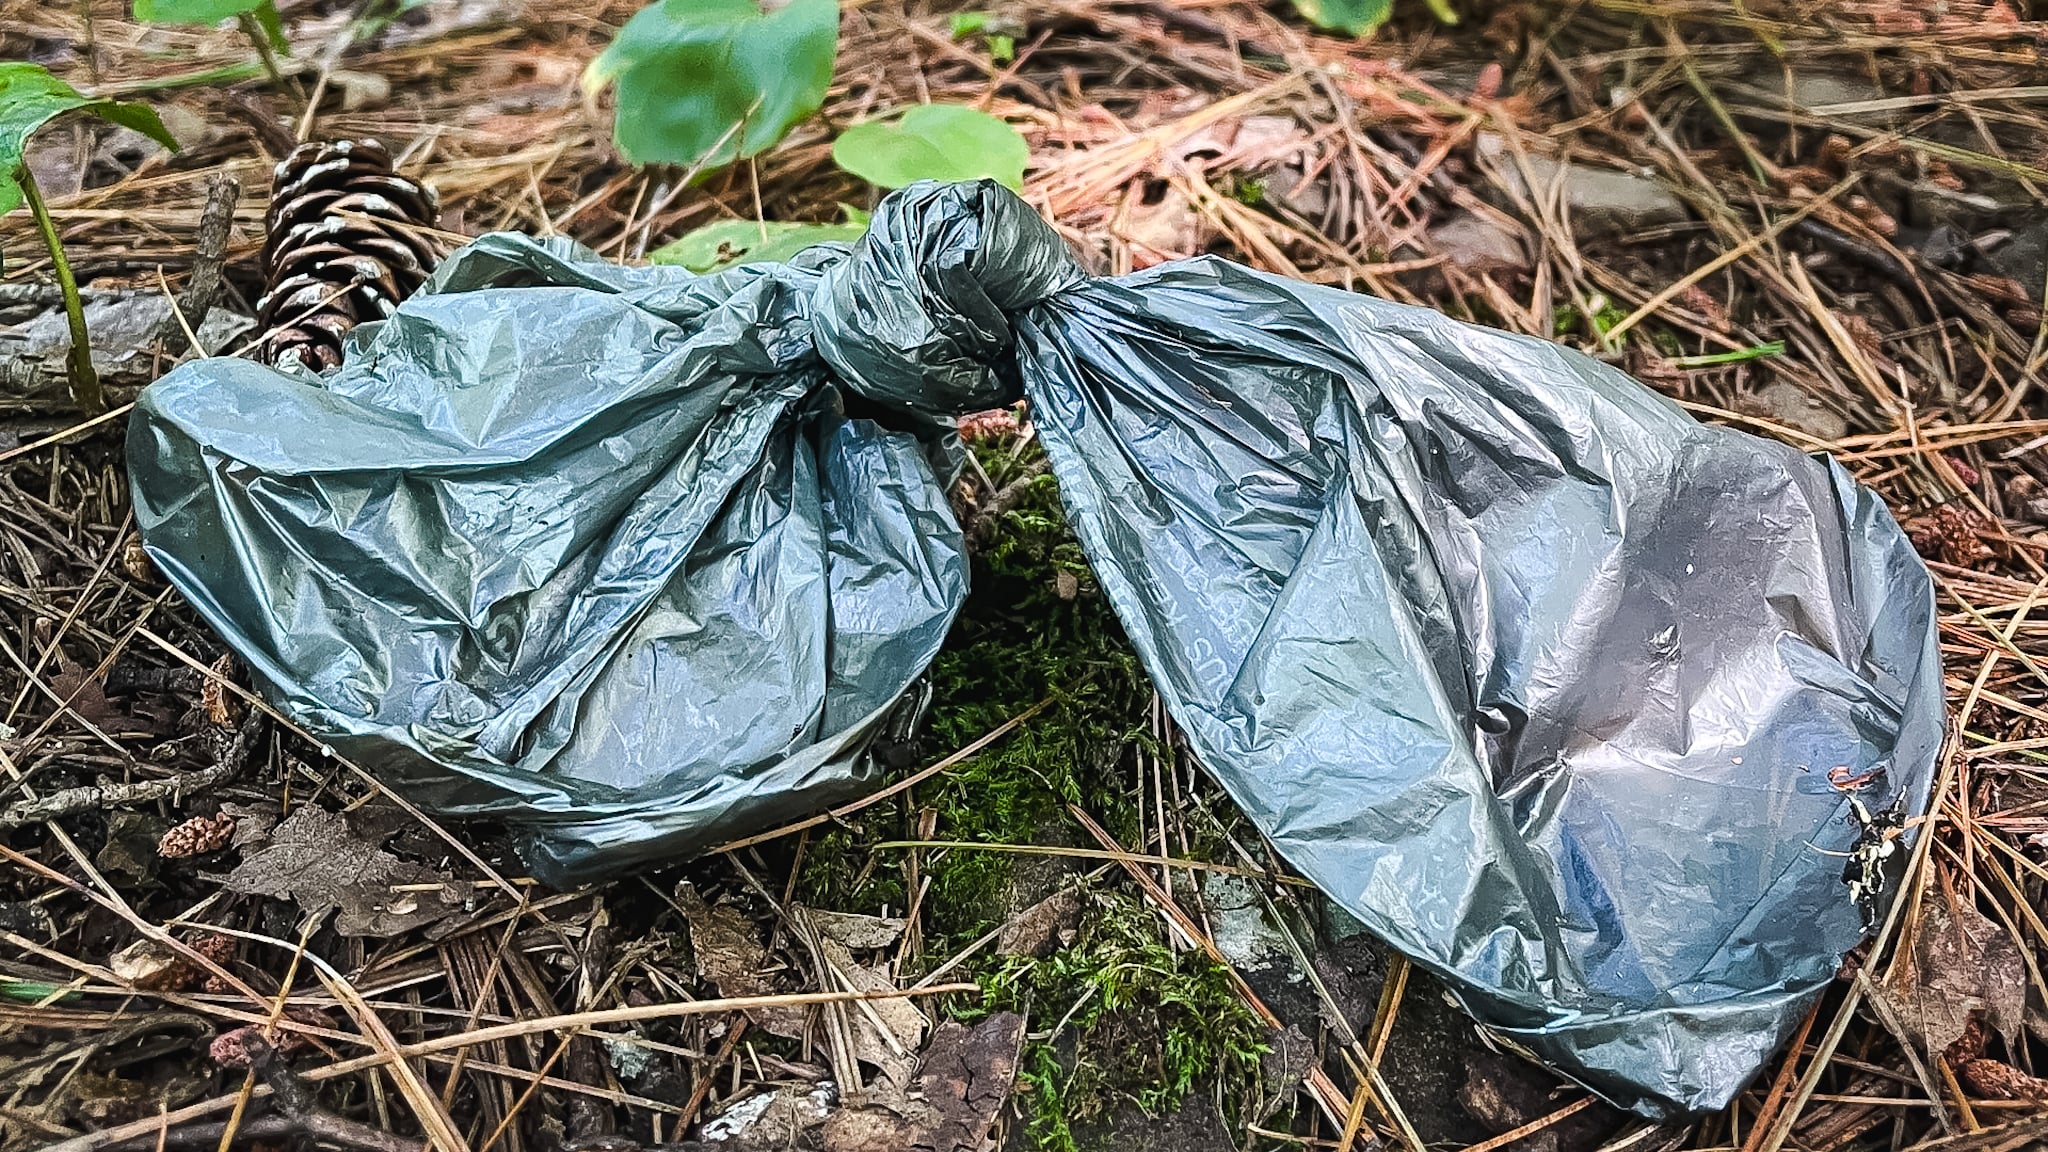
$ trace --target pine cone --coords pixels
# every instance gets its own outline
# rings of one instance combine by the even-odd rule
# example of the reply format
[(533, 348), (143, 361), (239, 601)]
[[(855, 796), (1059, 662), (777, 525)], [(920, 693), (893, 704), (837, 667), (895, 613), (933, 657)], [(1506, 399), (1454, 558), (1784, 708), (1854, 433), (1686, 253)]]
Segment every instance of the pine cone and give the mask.
[(435, 245), (419, 229), (432, 224), (439, 213), (434, 195), (423, 186), (394, 172), (389, 151), (373, 139), (300, 144), (275, 169), (262, 262), (267, 290), (258, 306), (258, 325), (266, 332), (265, 360), (276, 365), (295, 360), (318, 371), (340, 365), (344, 335), (359, 323), (384, 317), (423, 282), (439, 257)]
[(160, 839), (158, 849), (160, 856), (167, 859), (179, 859), (210, 853), (227, 847), (231, 841), (236, 825), (235, 817), (222, 813), (217, 815), (193, 817), (169, 829)]

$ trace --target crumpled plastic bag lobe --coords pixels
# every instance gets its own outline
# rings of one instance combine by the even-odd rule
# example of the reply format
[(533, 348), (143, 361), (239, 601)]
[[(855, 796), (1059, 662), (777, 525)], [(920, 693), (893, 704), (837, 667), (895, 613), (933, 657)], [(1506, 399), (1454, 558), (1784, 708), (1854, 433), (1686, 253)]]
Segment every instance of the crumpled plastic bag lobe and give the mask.
[(1447, 983), (1492, 1035), (1644, 1114), (1724, 1107), (1782, 1042), (1863, 932), (1843, 871), (1872, 840), (1854, 806), (1895, 822), (1925, 811), (1944, 723), (1930, 578), (1880, 500), (1831, 462), (1693, 418), (1613, 368), (1552, 344), (1203, 257), (1112, 280), (1085, 275), (1051, 228), (1004, 188), (916, 184), (884, 199), (863, 241), (709, 275), (610, 265), (564, 241), (488, 235), (455, 254), (389, 321), (359, 329), (344, 367), (319, 380), (219, 358), (184, 366), (144, 392), (129, 437), (136, 515), (151, 555), (293, 718), (435, 811), (516, 822), (535, 874), (562, 883), (671, 860), (851, 797), (870, 786), (869, 741), (907, 714), (966, 591), (964, 548), (943, 489), (957, 458), (950, 417), (1027, 397), (1075, 530), (1103, 588), (1194, 753), (1281, 852), (1349, 914)]

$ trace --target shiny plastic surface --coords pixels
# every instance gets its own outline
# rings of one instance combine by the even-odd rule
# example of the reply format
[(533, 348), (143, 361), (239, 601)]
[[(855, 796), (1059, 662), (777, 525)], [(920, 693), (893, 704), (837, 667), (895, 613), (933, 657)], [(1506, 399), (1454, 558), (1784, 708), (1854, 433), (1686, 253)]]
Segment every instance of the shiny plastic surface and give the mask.
[(861, 243), (711, 275), (611, 266), (563, 242), (490, 235), (462, 250), (390, 321), (361, 331), (344, 368), (318, 381), (223, 358), (186, 365), (143, 393), (130, 432), (136, 515), (152, 556), (292, 715), (435, 810), (519, 822), (536, 872), (559, 881), (616, 873), (811, 812), (864, 787), (866, 743), (935, 653), (965, 592), (961, 537), (942, 496), (946, 417), (1027, 395), (1078, 535), (1142, 659), (1200, 759), (1293, 864), (1378, 935), (1444, 979), (1485, 1026), (1619, 1103), (1652, 1114), (1725, 1105), (1784, 1038), (1863, 930), (1836, 856), (1858, 843), (1845, 779), (1871, 811), (1923, 812), (1944, 723), (1929, 577), (1881, 502), (1830, 462), (1693, 418), (1613, 368), (1548, 343), (1204, 258), (1109, 281), (1083, 275), (1053, 231), (1007, 190), (990, 184), (911, 186), (885, 199)]

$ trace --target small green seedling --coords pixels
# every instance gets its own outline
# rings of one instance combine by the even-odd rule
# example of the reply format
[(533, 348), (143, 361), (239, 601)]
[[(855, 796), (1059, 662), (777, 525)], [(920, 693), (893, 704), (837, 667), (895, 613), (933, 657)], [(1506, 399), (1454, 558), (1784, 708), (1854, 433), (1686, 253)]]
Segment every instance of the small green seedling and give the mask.
[(72, 341), (67, 360), (72, 397), (88, 415), (99, 415), (106, 407), (92, 359), (79, 292), (53, 220), (23, 159), (29, 138), (54, 118), (72, 112), (85, 113), (142, 133), (175, 150), (177, 144), (156, 113), (144, 104), (86, 97), (39, 65), (17, 62), (0, 62), (0, 216), (26, 201), (49, 252), (64, 301)]
[[(1393, 0), (1292, 0), (1294, 7), (1299, 14), (1317, 27), (1361, 37), (1370, 35), (1388, 20), (1392, 13)], [(1459, 24), (1458, 15), (1448, 0), (1424, 0), (1439, 21), (1447, 25)]]
[(1029, 146), (1011, 125), (997, 117), (963, 105), (930, 104), (911, 107), (899, 117), (863, 123), (849, 128), (834, 143), (832, 155), (839, 167), (884, 188), (898, 188), (921, 179), (956, 181), (992, 178), (1013, 189), (1021, 189), (1023, 173), (1029, 158)]
[(621, 153), (634, 164), (670, 164), (702, 173), (759, 153), (781, 140), (789, 130), (818, 111), (830, 86), (837, 49), (840, 10), (838, 0), (793, 0), (769, 12), (752, 0), (658, 0), (634, 15), (584, 73), (583, 87), (590, 96), (616, 86), (615, 140)]
[(842, 204), (847, 220), (837, 224), (724, 220), (701, 226), (649, 254), (649, 261), (655, 264), (679, 265), (699, 274), (738, 264), (787, 261), (801, 251), (816, 244), (835, 241), (850, 243), (859, 239), (869, 225), (869, 213)]
[(1005, 64), (1015, 59), (1015, 37), (1025, 30), (1020, 22), (1006, 18), (993, 16), (984, 12), (966, 11), (953, 13), (950, 22), (950, 37), (955, 40), (979, 37), (994, 63)]
[(134, 0), (134, 15), (137, 20), (151, 23), (216, 24), (225, 19), (236, 19), (257, 50), (266, 71), (273, 81), (282, 81), (282, 71), (275, 56), (289, 53), (289, 46), (284, 36), (281, 17), (274, 0)]

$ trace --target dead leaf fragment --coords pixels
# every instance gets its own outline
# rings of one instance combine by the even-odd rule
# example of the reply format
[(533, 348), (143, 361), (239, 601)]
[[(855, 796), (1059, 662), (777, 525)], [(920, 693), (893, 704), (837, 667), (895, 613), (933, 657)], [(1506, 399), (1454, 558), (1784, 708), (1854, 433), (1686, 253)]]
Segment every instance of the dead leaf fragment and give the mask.
[[(710, 982), (723, 997), (774, 995), (786, 990), (774, 974), (777, 970), (752, 921), (734, 907), (708, 904), (691, 884), (678, 885), (676, 903), (686, 916), (698, 978)], [(746, 1015), (753, 1025), (776, 1035), (798, 1040), (804, 1035), (806, 1011), (799, 1008), (779, 1007), (750, 1010)]]
[(242, 849), (267, 843), (280, 818), (280, 810), (275, 804), (265, 801), (249, 805), (225, 801), (220, 805), (221, 815), (233, 819), (233, 831), (230, 847)]
[(1070, 940), (1079, 923), (1082, 906), (1079, 892), (1072, 888), (1064, 888), (1024, 909), (1002, 926), (997, 942), (997, 953), (1005, 955), (1023, 955), (1042, 959)]
[(185, 958), (175, 951), (153, 939), (143, 938), (128, 945), (109, 957), (108, 968), (118, 979), (136, 988), (157, 991), (176, 989), (185, 986), (196, 971)]
[(49, 687), (59, 698), (68, 702), (71, 709), (77, 716), (112, 735), (148, 732), (149, 728), (120, 711), (109, 702), (100, 679), (92, 675), (93, 669), (76, 662), (60, 647), (54, 654), (59, 671), (49, 679)]
[(824, 937), (834, 940), (851, 950), (874, 950), (891, 947), (900, 939), (905, 927), (905, 920), (895, 917), (881, 917), (813, 909), (806, 909), (811, 922)]
[(1944, 899), (1930, 897), (1924, 905), (1912, 947), (1895, 967), (1886, 991), (1896, 1004), (1909, 1038), (1926, 1053), (1941, 1053), (1966, 1034), (1973, 1016), (1981, 1015), (1986, 1026), (2011, 1044), (2023, 1022), (2027, 987), (2025, 962), (2017, 944), (2003, 929), (1966, 902), (1952, 911)]
[(459, 910), (463, 899), (451, 876), (398, 858), (355, 832), (345, 817), (311, 804), (300, 807), (273, 829), (267, 845), (249, 854), (222, 882), (228, 890), (241, 894), (293, 898), (309, 916), (318, 917), (338, 908), (335, 930), (346, 936), (393, 935), (436, 922)]
[[(877, 1068), (885, 1079), (899, 1086), (907, 1084), (929, 1021), (911, 999), (900, 997), (861, 1002), (847, 1012), (853, 1034), (853, 1054), (860, 1062)], [(896, 982), (882, 969), (859, 964), (845, 946), (822, 932), (818, 942), (822, 961), (829, 965), (838, 987), (853, 991), (896, 991)]]
[(203, 711), (209, 723), (229, 731), (236, 729), (244, 709), (241, 699), (226, 688), (225, 682), (233, 679), (238, 671), (234, 655), (225, 653), (211, 665), (212, 676), (207, 677), (202, 684), (200, 697)]
[(1024, 1018), (1014, 1013), (997, 1013), (971, 1027), (949, 1021), (936, 1030), (910, 1091), (888, 1108), (847, 1108), (834, 1113), (819, 1130), (825, 1152), (975, 1152), (983, 1146), (996, 1117), (1013, 1090), (1024, 1033)]

